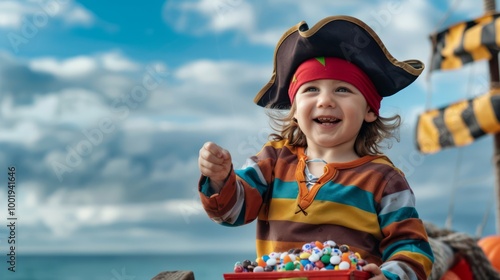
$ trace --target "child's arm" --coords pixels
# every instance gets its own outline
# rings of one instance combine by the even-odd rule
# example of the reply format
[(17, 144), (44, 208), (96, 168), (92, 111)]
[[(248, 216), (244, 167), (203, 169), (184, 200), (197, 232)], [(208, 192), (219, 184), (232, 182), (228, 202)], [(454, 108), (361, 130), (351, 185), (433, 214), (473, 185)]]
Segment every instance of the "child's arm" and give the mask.
[(210, 178), (210, 185), (214, 193), (219, 193), (230, 174), (231, 170), (231, 156), (229, 152), (212, 142), (207, 142), (202, 147), (199, 152), (199, 157), (198, 162), (201, 173), (205, 176)]
[(433, 254), (429, 244), (426, 231), (416, 209), (414, 194), (403, 175), (399, 174), (394, 174), (387, 184), (381, 199), (379, 217), (382, 231), (385, 237), (380, 244), (384, 262), (381, 266), (382, 271), (388, 279), (397, 279), (397, 277), (411, 279), (427, 279), (431, 272), (433, 260)]
[(209, 217), (216, 222), (228, 226), (237, 226), (249, 223), (257, 218), (273, 177), (273, 169), (276, 157), (276, 152), (273, 146), (265, 147), (255, 156), (250, 157), (242, 169), (234, 170), (231, 164), (231, 157), (228, 152), (215, 144), (209, 142), (204, 145), (200, 151), (199, 162), (199, 168), (203, 175), (199, 182), (198, 187), (202, 204)]

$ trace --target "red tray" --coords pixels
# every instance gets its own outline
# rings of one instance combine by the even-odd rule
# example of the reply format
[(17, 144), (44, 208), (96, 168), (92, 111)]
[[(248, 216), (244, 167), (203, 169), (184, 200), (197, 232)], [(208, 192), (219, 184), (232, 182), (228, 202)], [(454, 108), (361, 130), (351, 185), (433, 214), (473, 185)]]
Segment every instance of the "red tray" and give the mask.
[(224, 280), (246, 280), (265, 279), (288, 280), (365, 280), (370, 278), (371, 274), (367, 272), (363, 271), (355, 270), (334, 270), (330, 271), (301, 271), (279, 272), (260, 272), (254, 273), (250, 272), (234, 273), (230, 273), (224, 274)]

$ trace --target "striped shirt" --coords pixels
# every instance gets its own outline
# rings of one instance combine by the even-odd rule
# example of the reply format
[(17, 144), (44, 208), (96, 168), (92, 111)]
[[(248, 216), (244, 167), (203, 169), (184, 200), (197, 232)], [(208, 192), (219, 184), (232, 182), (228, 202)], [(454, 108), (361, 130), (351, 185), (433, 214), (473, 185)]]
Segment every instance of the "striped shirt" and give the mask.
[(304, 148), (291, 146), (285, 141), (269, 141), (257, 155), (249, 158), (242, 169), (232, 171), (220, 193), (215, 193), (211, 190), (208, 178), (202, 177), (199, 184), (201, 201), (209, 217), (219, 223), (229, 226), (238, 226), (249, 223), (257, 219), (257, 229), (256, 244), (258, 256), (275, 252), (284, 252), (294, 248), (300, 248), (306, 242), (332, 240), (339, 244), (348, 244), (352, 251), (359, 252), (364, 260), (380, 265), (387, 279), (426, 279), (432, 270), (433, 256), (424, 226), (416, 211), (414, 195), (401, 171), (394, 167), (388, 158), (383, 155), (361, 157), (354, 161), (343, 163), (329, 163), (325, 165), (323, 174), (310, 189), (306, 186), (307, 179), (304, 171), (306, 166), (307, 157), (304, 152)]

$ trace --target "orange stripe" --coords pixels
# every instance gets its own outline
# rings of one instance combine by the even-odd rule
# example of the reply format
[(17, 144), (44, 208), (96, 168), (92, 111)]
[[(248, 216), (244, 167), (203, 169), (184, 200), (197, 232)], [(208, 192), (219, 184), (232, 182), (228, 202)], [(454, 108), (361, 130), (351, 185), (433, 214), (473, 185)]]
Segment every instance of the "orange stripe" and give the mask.
[(418, 124), (417, 129), (417, 141), (419, 145), (421, 152), (426, 153), (433, 153), (438, 152), (441, 148), (439, 141), (439, 132), (433, 123), (433, 119), (439, 115), (439, 110), (431, 110), (426, 112), (425, 112), (419, 116)]
[[(500, 30), (500, 18), (499, 18), (495, 19), (495, 21), (494, 26), (496, 31)], [(500, 36), (496, 36), (496, 33), (495, 36), (495, 41), (497, 46), (500, 46)]]
[(473, 100), (473, 104), (474, 114), (478, 123), (482, 130), (486, 133), (495, 133), (500, 131), (500, 124), (495, 114), (495, 110), (492, 105), (491, 101), (491, 97), (496, 94), (499, 94), (496, 92), (492, 92), (485, 94), (478, 97)]
[(462, 66), (462, 62), (460, 58), (454, 55), (454, 50), (460, 46), (462, 39), (463, 34), (465, 30), (466, 25), (465, 23), (461, 23), (449, 29), (449, 30), (445, 36), (445, 42), (444, 47), (441, 53), (444, 58), (441, 64), (441, 69), (453, 69), (458, 68)]
[(491, 57), (490, 51), (482, 43), (482, 31), (485, 25), (493, 21), (492, 15), (487, 17), (482, 17), (477, 20), (477, 25), (470, 28), (465, 31), (464, 36), (463, 44), (464, 46), (464, 50), (470, 53), (474, 61), (485, 59), (490, 59)]
[(461, 115), (464, 110), (468, 108), (469, 104), (467, 100), (457, 102), (452, 104), (444, 110), (444, 121), (449, 131), (452, 135), (454, 142), (456, 146), (461, 146), (469, 144), (473, 142), (474, 140), (470, 133), (470, 130), (464, 122)]

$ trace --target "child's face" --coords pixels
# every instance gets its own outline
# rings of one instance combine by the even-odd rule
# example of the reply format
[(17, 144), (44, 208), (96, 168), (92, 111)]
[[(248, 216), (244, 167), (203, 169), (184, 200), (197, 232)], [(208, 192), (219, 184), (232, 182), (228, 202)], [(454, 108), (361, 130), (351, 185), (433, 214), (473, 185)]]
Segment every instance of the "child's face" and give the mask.
[(340, 148), (343, 150), (354, 151), (354, 143), (363, 122), (364, 121), (371, 122), (376, 120), (377, 116), (370, 109), (363, 95), (357, 88), (350, 84), (342, 81), (329, 79), (323, 79), (305, 83), (299, 88), (294, 100), (296, 106), (295, 117), (301, 130), (305, 135), (309, 147), (316, 146), (319, 148)]

